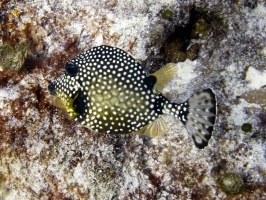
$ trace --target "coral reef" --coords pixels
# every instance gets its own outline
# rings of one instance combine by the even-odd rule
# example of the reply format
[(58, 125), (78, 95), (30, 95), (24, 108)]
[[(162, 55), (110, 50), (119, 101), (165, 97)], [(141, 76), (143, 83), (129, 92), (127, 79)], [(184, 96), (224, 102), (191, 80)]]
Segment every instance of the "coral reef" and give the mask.
[[(265, 136), (266, 126), (265, 95), (266, 75), (265, 71), (266, 55), (266, 4), (264, 0), (220, 1), (198, 1), (194, 0), (180, 1), (171, 0), (163, 1), (133, 1), (116, 0), (88, 1), (78, 0), (58, 1), (54, 0), (34, 1), (0, 1), (0, 57), (0, 199), (164, 199), (266, 199), (266, 171)], [(151, 138), (141, 135), (111, 135), (92, 132), (67, 117), (63, 111), (51, 105), (47, 86), (54, 78), (63, 73), (65, 61), (78, 53), (101, 44), (116, 46), (128, 52), (143, 65), (146, 70), (152, 73), (170, 61), (177, 65), (177, 73), (173, 79), (164, 89), (163, 93), (177, 102), (182, 102), (197, 91), (210, 87), (216, 92), (218, 103), (218, 117), (214, 133), (207, 148), (200, 150), (196, 148), (181, 123), (171, 117), (167, 117), (168, 129), (164, 135)], [(237, 186), (233, 192), (227, 190), (228, 185)]]

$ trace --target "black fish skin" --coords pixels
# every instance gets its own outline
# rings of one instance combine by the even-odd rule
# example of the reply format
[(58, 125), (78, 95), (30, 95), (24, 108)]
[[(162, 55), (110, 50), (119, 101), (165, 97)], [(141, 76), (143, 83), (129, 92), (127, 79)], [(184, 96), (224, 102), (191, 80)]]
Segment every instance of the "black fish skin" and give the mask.
[[(154, 88), (157, 80), (155, 76), (146, 73), (138, 62), (128, 54), (122, 50), (114, 47), (106, 46), (98, 46), (77, 55), (73, 58), (67, 61), (66, 66), (66, 73), (48, 86), (51, 95), (64, 96), (74, 99), (72, 107), (74, 111), (74, 119), (83, 125), (95, 131), (100, 132), (118, 134), (124, 134), (138, 131), (164, 114), (170, 114), (180, 119), (185, 126), (189, 115), (189, 103), (188, 101), (181, 104), (177, 104), (170, 101), (159, 92), (154, 93)], [(203, 144), (206, 146), (206, 142)]]
[[(78, 104), (75, 105), (75, 109), (79, 114), (76, 120), (82, 124), (96, 131), (110, 133), (130, 133), (138, 130), (150, 122), (156, 119), (158, 115), (153, 108), (157, 97), (154, 95), (151, 87), (145, 83), (144, 84), (147, 74), (138, 63), (130, 55), (119, 49), (106, 46), (100, 46), (78, 55), (68, 61), (66, 66), (69, 66), (69, 62), (78, 67), (78, 72), (74, 78), (79, 88), (78, 92), (79, 94), (75, 100)], [(68, 93), (72, 99), (75, 94), (67, 84), (61, 84), (67, 82), (71, 76), (67, 72), (62, 79), (53, 84), (55, 85), (55, 90), (61, 90)]]

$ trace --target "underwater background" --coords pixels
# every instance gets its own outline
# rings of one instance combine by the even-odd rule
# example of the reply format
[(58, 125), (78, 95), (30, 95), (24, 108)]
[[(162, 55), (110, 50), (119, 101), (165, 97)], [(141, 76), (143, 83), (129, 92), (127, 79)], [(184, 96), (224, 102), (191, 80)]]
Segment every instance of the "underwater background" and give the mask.
[[(169, 199), (266, 199), (266, 156), (265, 139), (266, 117), (266, 0), (233, 0), (210, 1), (186, 0), (182, 1), (170, 0), (99, 0), (65, 0), (61, 1), (49, 0), (2, 0), (0, 4), (0, 185), (0, 199)], [(167, 117), (168, 130), (164, 135), (151, 138), (143, 135), (116, 135), (95, 133), (68, 118), (65, 112), (51, 105), (47, 85), (64, 72), (65, 62), (79, 53), (103, 44), (121, 48), (138, 60), (146, 71), (152, 73), (168, 63), (177, 64), (177, 73), (164, 89), (163, 94), (175, 102), (183, 102), (193, 94), (205, 88), (212, 88), (217, 96), (217, 118), (215, 129), (207, 147), (201, 150), (195, 147), (181, 121)]]

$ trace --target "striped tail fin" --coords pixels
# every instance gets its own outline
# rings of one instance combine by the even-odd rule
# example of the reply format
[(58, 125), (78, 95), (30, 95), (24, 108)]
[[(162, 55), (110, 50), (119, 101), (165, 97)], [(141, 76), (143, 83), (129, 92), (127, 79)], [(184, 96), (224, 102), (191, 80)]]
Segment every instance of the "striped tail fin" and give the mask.
[(210, 89), (207, 89), (195, 94), (189, 98), (186, 102), (179, 104), (172, 103), (171, 107), (168, 103), (168, 112), (178, 117), (185, 126), (189, 134), (192, 138), (196, 146), (201, 149), (208, 145), (208, 142), (211, 137), (213, 131), (216, 118), (216, 100), (214, 92)]

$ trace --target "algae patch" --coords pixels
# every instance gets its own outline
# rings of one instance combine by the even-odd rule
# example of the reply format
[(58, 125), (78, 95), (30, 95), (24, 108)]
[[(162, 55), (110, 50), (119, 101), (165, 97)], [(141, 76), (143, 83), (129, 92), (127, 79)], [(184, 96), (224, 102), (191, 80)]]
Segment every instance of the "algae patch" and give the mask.
[(252, 130), (252, 124), (248, 123), (244, 123), (241, 127), (241, 130), (245, 132), (251, 132)]
[(266, 106), (266, 88), (259, 88), (261, 89), (257, 89), (244, 93), (241, 97), (246, 100), (246, 101), (250, 103), (254, 103), (258, 104), (262, 106)]
[(172, 19), (174, 14), (171, 10), (167, 9), (165, 10), (163, 10), (162, 13), (162, 18), (169, 20), (171, 20)]
[(227, 173), (229, 174), (224, 174), (218, 181), (219, 184), (223, 192), (227, 194), (236, 194), (240, 193), (244, 186), (244, 184), (242, 176), (238, 174), (232, 173)]
[[(167, 62), (183, 62), (187, 59), (193, 60), (197, 59), (201, 45), (197, 42), (201, 42), (199, 41), (195, 42), (194, 40), (205, 38), (206, 39), (212, 37), (211, 35), (218, 35), (215, 33), (220, 31), (219, 29), (224, 26), (222, 19), (218, 17), (216, 13), (209, 13), (199, 8), (190, 10), (190, 20), (186, 26), (177, 26), (172, 34), (169, 35), (165, 43), (162, 47), (162, 52)], [(166, 12), (166, 17), (168, 12), (164, 11), (163, 14)], [(220, 24), (219, 26), (216, 24)]]
[(0, 71), (6, 70), (10, 70), (17, 71), (21, 70), (27, 57), (28, 53), (28, 45), (24, 44), (17, 44), (14, 46), (12, 46), (8, 44), (4, 44), (4, 45), (0, 47)]

